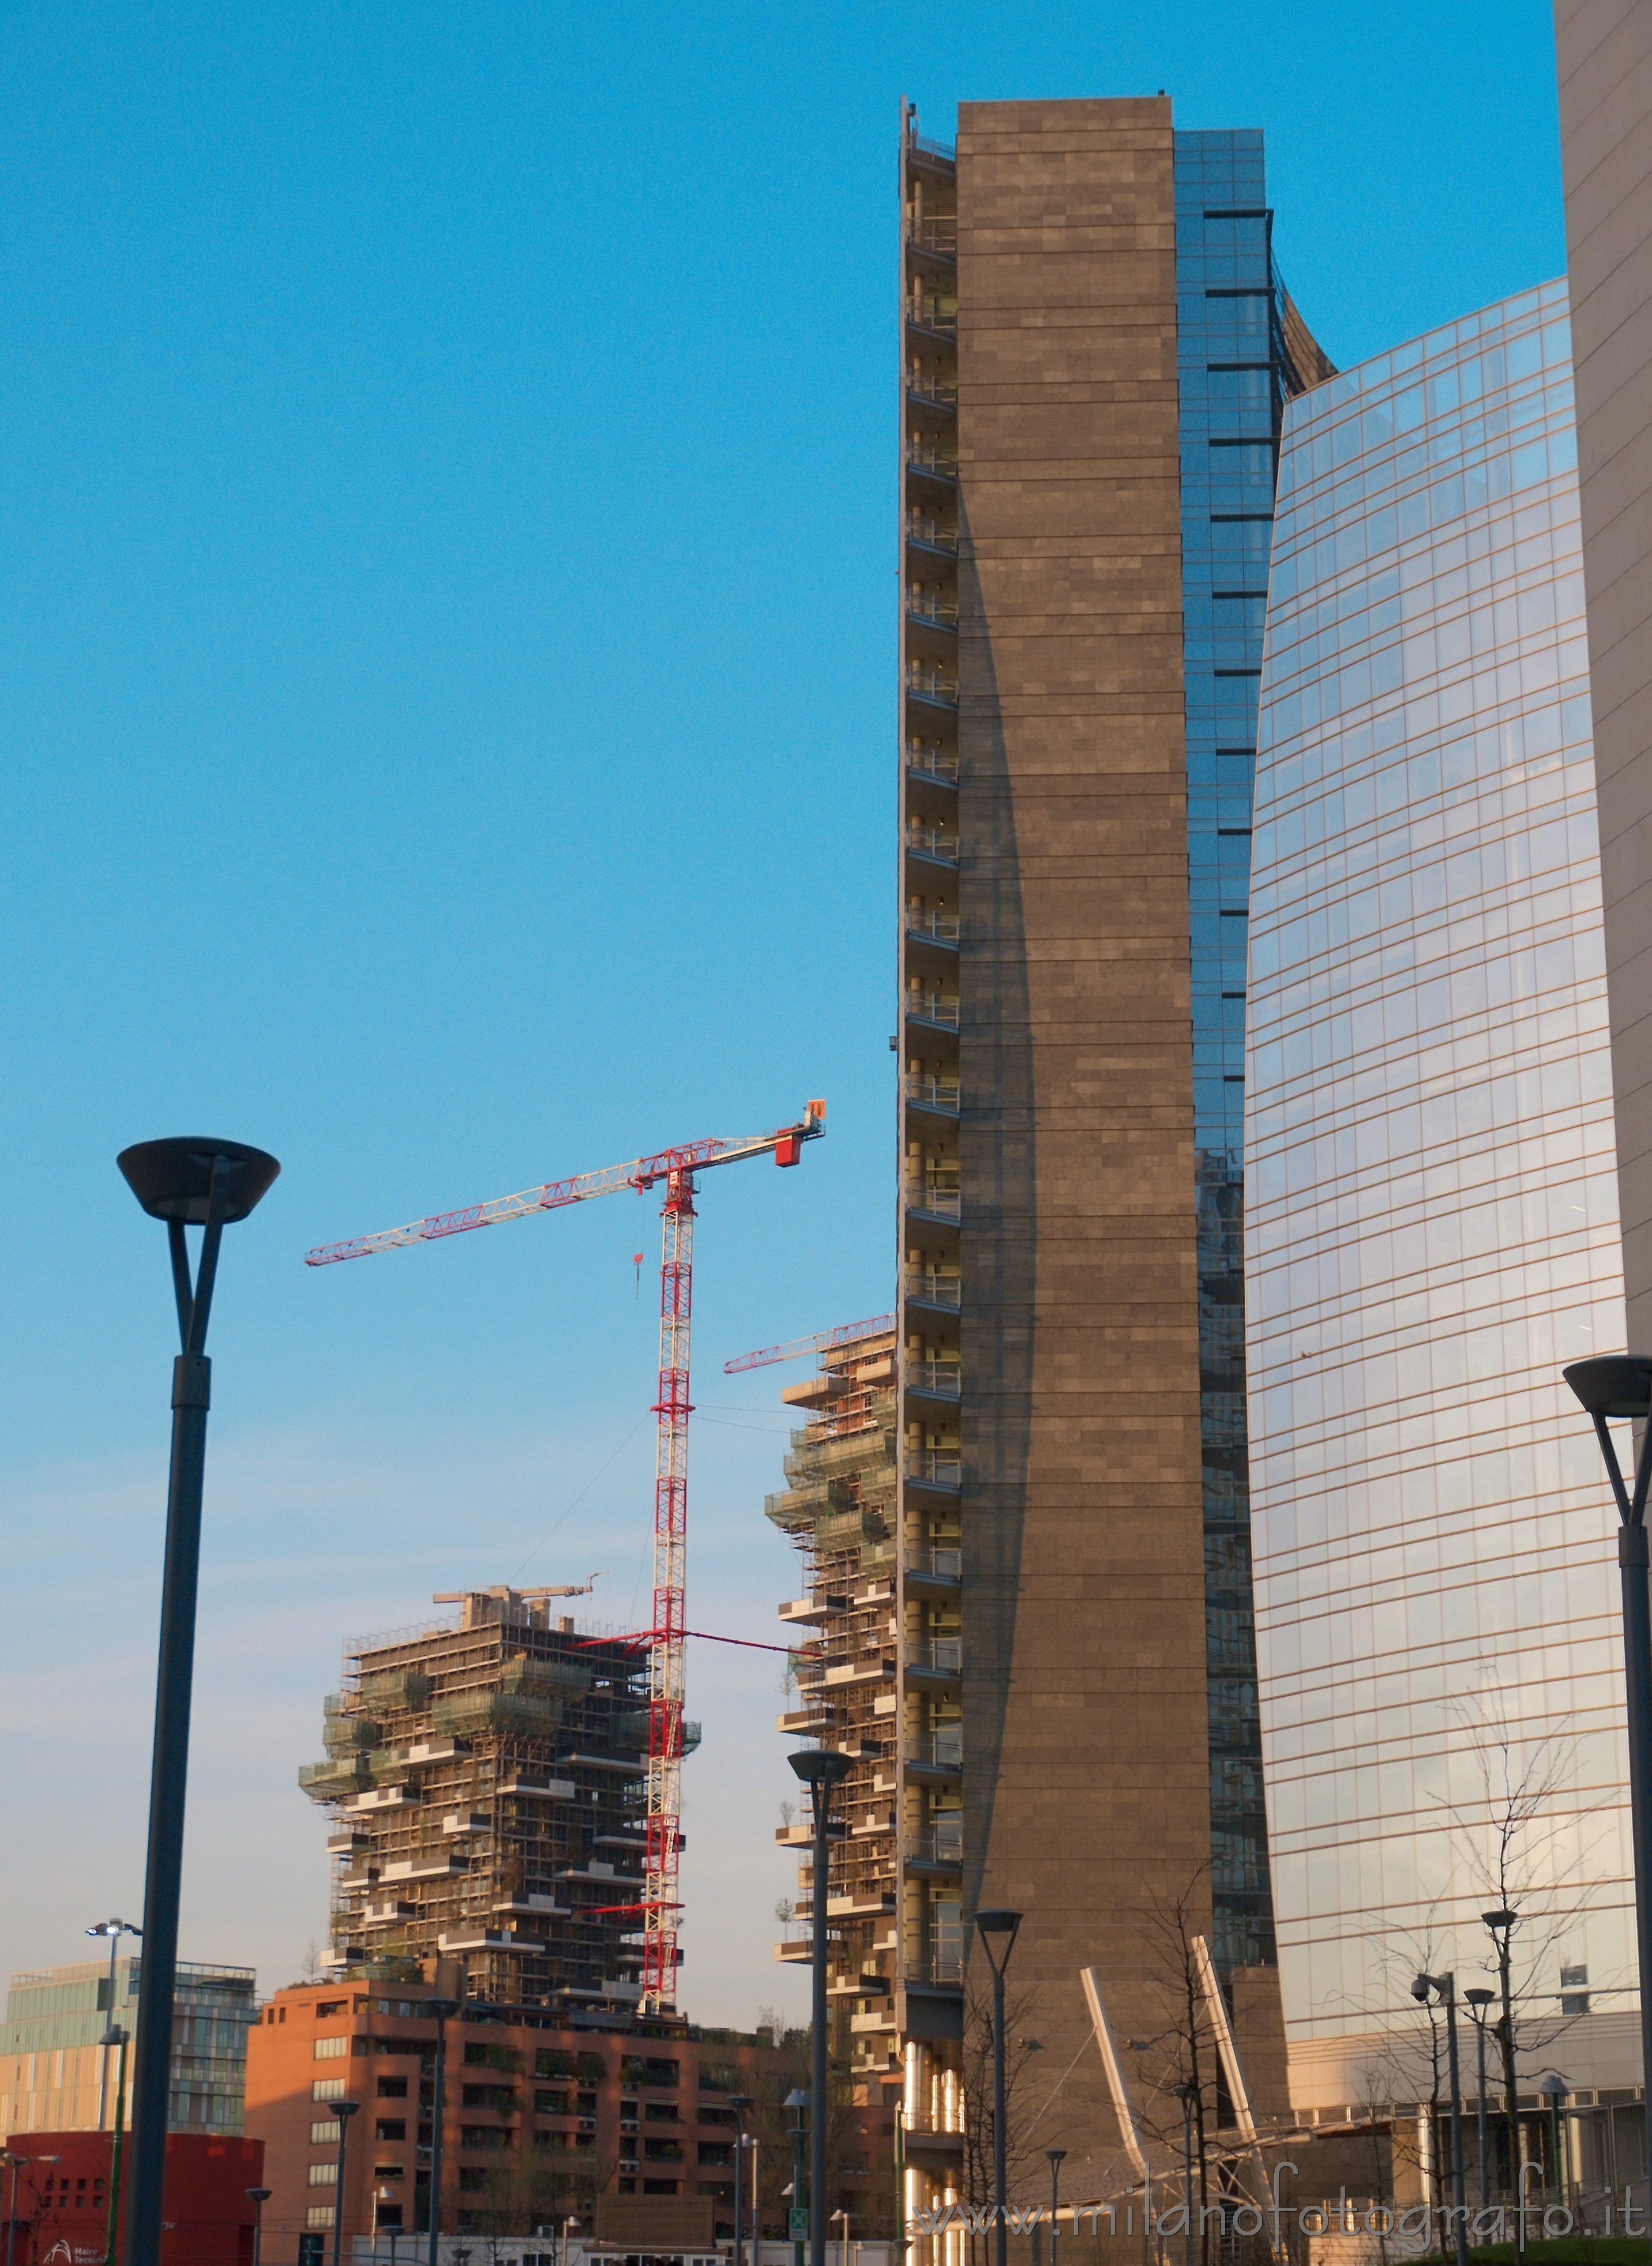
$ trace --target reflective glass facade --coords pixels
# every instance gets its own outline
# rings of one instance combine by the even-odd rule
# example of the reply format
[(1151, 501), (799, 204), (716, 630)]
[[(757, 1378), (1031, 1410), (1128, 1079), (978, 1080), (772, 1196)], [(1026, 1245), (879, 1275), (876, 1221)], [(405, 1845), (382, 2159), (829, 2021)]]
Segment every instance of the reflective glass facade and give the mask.
[(1272, 257), (1262, 133), (1241, 129), (1175, 135), (1177, 318), (1202, 1418), (1214, 1951), (1222, 1970), (1274, 1959), (1251, 1583), (1243, 1299), (1243, 1116), (1247, 916), (1257, 720), (1278, 437), (1285, 400), (1305, 384), (1286, 338), (1284, 289)]
[(1261, 1710), (1279, 1951), (1298, 2105), (1357, 2102), (1371, 2036), (1411, 2022), (1407, 1985), (1422, 1955), (1481, 1984), (1504, 1778), (1545, 1785), (1510, 1859), (1524, 2031), (1559, 2014), (1563, 1975), (1582, 2021), (1550, 2050), (1576, 2084), (1634, 2082), (1634, 1976), (1613, 1526), (1593, 1440), (1559, 1377), (1564, 1362), (1623, 1344), (1622, 1292), (1565, 290), (1558, 282), (1508, 302), (1321, 385), (1285, 410), (1259, 731), (1246, 1111), (1249, 1416)]

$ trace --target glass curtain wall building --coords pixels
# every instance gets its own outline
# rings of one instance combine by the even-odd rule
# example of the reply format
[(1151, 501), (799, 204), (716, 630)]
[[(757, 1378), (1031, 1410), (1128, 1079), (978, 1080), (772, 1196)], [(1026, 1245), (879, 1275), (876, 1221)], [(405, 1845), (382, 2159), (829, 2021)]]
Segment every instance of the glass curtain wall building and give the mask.
[(1243, 1296), (1243, 1113), (1247, 919), (1257, 721), (1277, 447), (1285, 402), (1329, 369), (1298, 321), (1273, 257), (1261, 132), (1238, 129), (1174, 135), (1177, 317), (1194, 1114), (1196, 1180), (1202, 1488), (1205, 1568), (1213, 1948), (1219, 1970), (1272, 1963), (1274, 1954), (1257, 1699), (1250, 1553)]
[[(1623, 1344), (1623, 1301), (1566, 296), (1554, 282), (1413, 342), (1316, 389), (1285, 410), (1261, 702), (1251, 914), (1246, 1109), (1247, 1329), (1257, 1620), (1276, 1915), (1296, 2107), (1324, 2120), (1428, 2092), (1409, 1983), (1419, 1966), (1455, 1969), (1459, 1989), (1496, 1982), (1486, 1910), (1511, 1907), (1522, 2090), (1558, 2069), (1583, 2108), (1640, 2080), (1613, 1527), (1593, 1439), (1560, 1378), (1564, 1362)], [(1609, 2121), (1581, 2119), (1575, 2176), (1637, 2172), (1639, 2156), (1608, 2165)]]

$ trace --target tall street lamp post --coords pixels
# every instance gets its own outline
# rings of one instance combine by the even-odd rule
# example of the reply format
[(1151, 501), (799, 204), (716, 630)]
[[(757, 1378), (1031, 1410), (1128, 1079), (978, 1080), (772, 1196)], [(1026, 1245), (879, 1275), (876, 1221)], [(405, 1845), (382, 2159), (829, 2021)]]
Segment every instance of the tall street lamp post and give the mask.
[(975, 1912), (975, 1926), (992, 1974), (994, 2252), (995, 2266), (1007, 2266), (1006, 2097), (1005, 1976), (1023, 1917), (1019, 1911), (990, 1909)]
[(273, 2191), (267, 2188), (254, 2187), (245, 2191), (255, 2210), (252, 2248), (251, 2266), (261, 2266), (261, 2223), (263, 2205), (270, 2199)]
[(1424, 2005), (1436, 1994), (1446, 2013), (1452, 2166), (1451, 2170), (1456, 2266), (1468, 2266), (1459, 2057), (1455, 1977), (1450, 1972), (1439, 1977), (1419, 1973), (1412, 1987), (1413, 1997)]
[(1492, 1936), (1497, 1956), (1502, 2011), (1496, 2027), (1502, 2064), (1509, 2181), (1515, 2201), (1515, 2249), (1517, 2266), (1524, 2266), (1526, 2248), (1523, 2138), (1519, 2113), (1511, 1974), (1511, 1937), (1518, 1916), (1513, 1910), (1501, 1909), (1482, 1913), (1482, 1920)]
[(744, 2174), (746, 2146), (745, 2116), (754, 2104), (752, 2096), (736, 2094), (729, 2096), (727, 2104), (735, 2112), (735, 2121), (733, 2266), (743, 2266), (743, 2235), (745, 2215), (745, 2182)]
[(436, 2021), (436, 2042), (433, 2077), (432, 2135), (428, 2266), (439, 2266), (439, 2248), (442, 2211), (443, 2147), (445, 2116), (445, 2028), (447, 2021), (460, 2012), (459, 2001), (450, 1998), (433, 1998), (425, 2002), (425, 2014)]
[(339, 2125), (338, 2153), (336, 2161), (332, 2256), (332, 2266), (340, 2266), (345, 2199), (347, 2140), (350, 2121), (359, 2110), (361, 2103), (344, 2099), (333, 2106)]
[(1191, 2081), (1182, 2080), (1173, 2089), (1181, 2103), (1183, 2127), (1184, 2201), (1184, 2266), (1192, 2266), (1195, 2255), (1194, 2215), (1194, 2110), (1199, 2090)]
[(1489, 2209), (1490, 2167), (1489, 2160), (1486, 2053), (1487, 2008), (1495, 2001), (1495, 1994), (1488, 1989), (1480, 1988), (1466, 1990), (1464, 1996), (1475, 2025), (1477, 2049), (1477, 2135), (1479, 2155), (1479, 2207), (1482, 2212)]
[(1548, 2072), (1539, 2080), (1538, 2090), (1548, 2107), (1551, 2119), (1551, 2147), (1555, 2204), (1563, 2206), (1566, 2200), (1566, 2182), (1563, 2164), (1561, 2106), (1567, 2093), (1567, 2081), (1556, 2072)]
[(1044, 2152), (1050, 2165), (1051, 2182), (1049, 2266), (1057, 2266), (1059, 2189), (1060, 2166), (1067, 2152), (1059, 2147), (1049, 2147)]
[(809, 2217), (810, 2266), (827, 2266), (828, 2022), (827, 1963), (831, 1796), (852, 1768), (851, 1758), (833, 1749), (818, 1748), (793, 1754), (789, 1759), (794, 1773), (811, 1791), (814, 1825), (811, 1897), (812, 1975)]
[(10, 2171), (10, 2203), (7, 2216), (5, 2255), (5, 2266), (13, 2266), (18, 2175), (31, 2159), (8, 2149), (0, 2152), (0, 2160)]
[[(127, 2266), (159, 2266), (174, 2011), (176, 1964), (210, 1363), (204, 1348), (223, 1227), (249, 1215), (281, 1171), (275, 1158), (240, 1144), (209, 1138), (180, 1138), (139, 1144), (122, 1151), (116, 1163), (145, 1212), (166, 1224), (181, 1349), (174, 1363), (172, 1392), (172, 1425), (151, 1776), (141, 1973), (134, 2065), (132, 2173), (128, 2218)], [(192, 1283), (185, 1228), (191, 1224), (203, 1228), (197, 1269)]]
[(141, 1938), (143, 1930), (116, 1917), (84, 1929), (87, 1937), (109, 1939), (109, 1967), (106, 1985), (106, 2009), (108, 2018), (105, 2036), (99, 2042), (103, 2050), (100, 2071), (97, 2128), (100, 2132), (105, 2127), (109, 2069), (108, 2050), (116, 2042), (115, 1999), (116, 1966), (120, 1939), (123, 1933)]
[(115, 2266), (118, 2245), (124, 2147), (123, 2116), (127, 2085), (127, 2061), (128, 2031), (112, 2021), (101, 2044), (116, 2048), (117, 2060), (106, 2227), (105, 2266)]
[(782, 2104), (793, 2116), (793, 2166), (790, 2226), (793, 2239), (793, 2266), (804, 2266), (803, 2242), (798, 2236), (800, 2214), (805, 2214), (800, 2224), (807, 2225), (805, 2197), (805, 2116), (808, 2107), (808, 2096), (800, 2087), (793, 2087)]
[[(1652, 1359), (1627, 1355), (1599, 1356), (1571, 1364), (1562, 1373), (1594, 1426), (1619, 1516), (1619, 1555), (1627, 1716), (1641, 2051), (1646, 2134), (1642, 2157), (1652, 2170), (1652, 1603), (1648, 1597), (1648, 1541), (1645, 1517), (1652, 1473)], [(1609, 1428), (1612, 1419), (1640, 1422), (1643, 1428), (1630, 1482), (1626, 1483)]]

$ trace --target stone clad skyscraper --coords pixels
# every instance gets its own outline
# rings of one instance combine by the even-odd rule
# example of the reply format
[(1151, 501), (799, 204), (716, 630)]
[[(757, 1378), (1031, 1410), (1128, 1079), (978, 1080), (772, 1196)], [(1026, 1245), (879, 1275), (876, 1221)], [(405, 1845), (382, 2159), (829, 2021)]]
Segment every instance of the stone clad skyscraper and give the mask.
[[(955, 150), (903, 136), (902, 1195), (897, 1391), (866, 1404), (900, 1483), (891, 1502), (863, 1467), (821, 1499), (831, 1540), (890, 1559), (887, 1595), (816, 1543), (817, 1674), (793, 1727), (842, 1739), (852, 1711), (830, 1694), (868, 1673), (874, 1590), (891, 1682), (877, 1736), (854, 1714), (854, 1914), (844, 1910), (839, 1976), (862, 2083), (903, 2089), (910, 2209), (959, 2191), (960, 1921), (987, 1904), (1024, 1911), (1012, 1985), (1061, 2092), (1027, 2145), (1113, 2131), (1077, 1977), (1095, 1964), (1125, 2032), (1165, 2028), (1151, 1913), (1182, 1897), (1247, 2020), (1272, 1994), (1272, 1949), (1250, 1601), (1242, 1329), (1241, 1107), (1250, 795), (1276, 436), (1285, 400), (1328, 370), (1278, 278), (1259, 133), (1176, 134), (1167, 99), (964, 104)], [(809, 1405), (847, 1405), (849, 1373)], [(805, 1459), (825, 1488), (826, 1433)], [(807, 1545), (815, 1512), (797, 1517), (775, 1511)]]

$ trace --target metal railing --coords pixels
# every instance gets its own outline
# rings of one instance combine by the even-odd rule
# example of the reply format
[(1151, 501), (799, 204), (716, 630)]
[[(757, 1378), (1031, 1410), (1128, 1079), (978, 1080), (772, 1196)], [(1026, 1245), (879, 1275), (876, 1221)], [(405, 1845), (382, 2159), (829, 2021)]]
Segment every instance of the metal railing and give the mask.
[(954, 554), (958, 552), (958, 536), (955, 529), (944, 529), (932, 515), (908, 513), (905, 523), (907, 539), (941, 552)]
[(905, 917), (905, 925), (909, 936), (949, 944), (957, 944), (960, 939), (960, 918), (956, 914), (919, 908), (908, 908)]
[[(930, 1361), (910, 1362), (906, 1372), (909, 1389), (920, 1391), (933, 1398), (959, 1400), (961, 1393), (961, 1366), (957, 1363)], [(941, 1572), (942, 1568), (913, 1559), (908, 1561), (917, 1570)], [(961, 1553), (952, 1552), (940, 1553), (927, 1553), (930, 1560), (939, 1554), (961, 1561)], [(944, 1570), (954, 1575), (961, 1570), (961, 1564), (954, 1564)]]
[(963, 1960), (961, 1948), (944, 1946), (933, 1948), (926, 1958), (909, 1964), (908, 1972), (910, 1979), (934, 1984), (959, 1984), (963, 1978)]
[(915, 292), (910, 296), (907, 303), (907, 319), (916, 326), (943, 334), (955, 334), (957, 325), (957, 301), (955, 294), (929, 294)]
[(908, 1102), (956, 1115), (961, 1110), (961, 1087), (958, 1081), (913, 1073), (908, 1075), (904, 1083), (905, 1097)]
[(955, 865), (959, 857), (959, 840), (956, 835), (939, 828), (909, 824), (907, 837), (908, 847), (922, 854), (938, 857)]
[(909, 773), (956, 783), (959, 774), (959, 757), (954, 750), (909, 745), (906, 760)]
[(941, 1673), (954, 1675), (961, 1673), (962, 1641), (961, 1637), (933, 1638), (925, 1644), (920, 1644), (913, 1648), (910, 1656), (913, 1664)]
[(961, 1218), (961, 1193), (957, 1185), (919, 1180), (906, 1182), (906, 1202), (908, 1208), (917, 1210), (936, 1217), (955, 1220)]
[(920, 134), (915, 128), (909, 131), (909, 143), (911, 149), (917, 152), (949, 164), (955, 164), (955, 150), (954, 146)]
[(907, 1012), (909, 1017), (944, 1028), (957, 1029), (960, 1024), (960, 1004), (957, 998), (910, 990), (907, 995)]
[(930, 406), (949, 410), (956, 409), (958, 402), (958, 390), (956, 384), (923, 376), (915, 370), (909, 372), (907, 384), (908, 397)]
[(929, 1270), (907, 1269), (905, 1276), (906, 1294), (910, 1297), (936, 1307), (955, 1310), (961, 1308), (961, 1278)]
[(959, 462), (956, 456), (930, 445), (909, 442), (905, 454), (905, 461), (909, 468), (953, 479), (958, 478)]
[(908, 619), (921, 626), (935, 627), (954, 633), (958, 626), (959, 609), (955, 603), (947, 603), (926, 596), (909, 594), (906, 607)]
[[(963, 1577), (963, 1550), (919, 1550), (906, 1561), (906, 1573), (932, 1573), (939, 1582), (960, 1582)], [(963, 1758), (963, 1748), (959, 1745), (964, 1731), (934, 1731), (929, 1741), (929, 1760), (954, 1771)], [(947, 1755), (939, 1751), (946, 1740), (953, 1740)]]
[(916, 1835), (909, 1847), (909, 1857), (915, 1861), (958, 1868), (962, 1862), (962, 1835), (937, 1832)]
[(954, 254), (957, 247), (957, 226), (955, 217), (912, 223), (909, 221), (907, 227), (907, 242), (916, 248)]
[(909, 664), (906, 677), (906, 688), (909, 692), (941, 701), (956, 707), (959, 698), (959, 686), (957, 679), (932, 668), (925, 668), (916, 662)]
[(956, 1452), (936, 1450), (908, 1451), (904, 1460), (907, 1477), (933, 1485), (953, 1488), (961, 1486), (961, 1460)]

